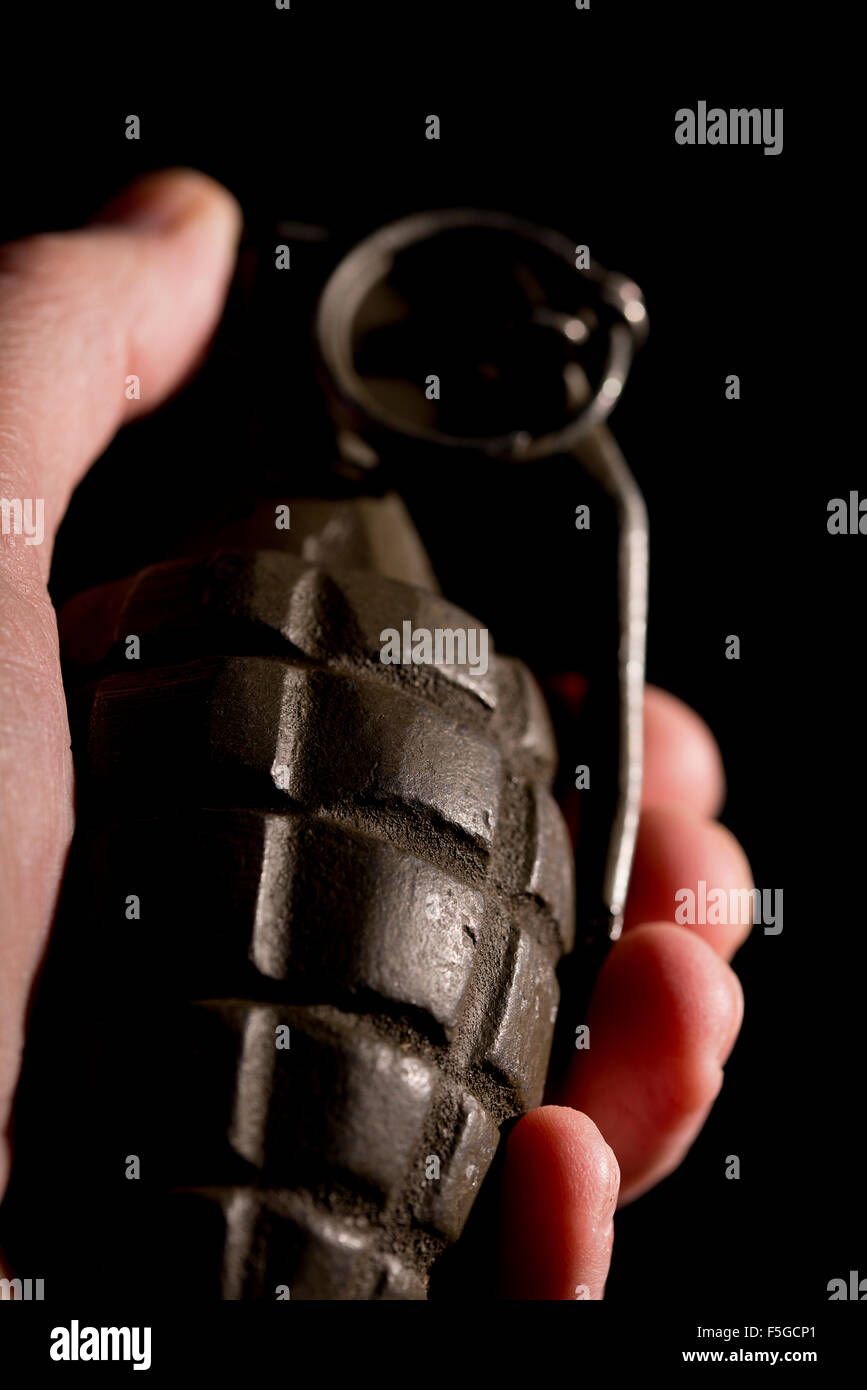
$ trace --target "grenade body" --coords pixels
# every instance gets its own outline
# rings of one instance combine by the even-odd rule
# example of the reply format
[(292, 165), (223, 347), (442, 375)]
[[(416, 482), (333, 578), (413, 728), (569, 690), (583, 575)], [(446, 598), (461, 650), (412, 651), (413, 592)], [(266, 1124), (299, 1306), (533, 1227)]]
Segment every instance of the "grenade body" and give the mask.
[(16, 1161), (0, 1234), (11, 1259), (103, 1292), (115, 1284), (208, 1299), (424, 1299), (438, 1259), (460, 1236), (508, 1121), (540, 1103), (558, 1005), (557, 963), (574, 939), (574, 873), (568, 833), (551, 792), (557, 754), (541, 692), (524, 666), (489, 649), (487, 669), (381, 661), (384, 630), (468, 630), (478, 622), (440, 597), (407, 515), (389, 498), (292, 506), (289, 532), (249, 528), (190, 558), (170, 560), (71, 600), (60, 617), (77, 779), (77, 829), (55, 934), (31, 1024), (16, 1120)]

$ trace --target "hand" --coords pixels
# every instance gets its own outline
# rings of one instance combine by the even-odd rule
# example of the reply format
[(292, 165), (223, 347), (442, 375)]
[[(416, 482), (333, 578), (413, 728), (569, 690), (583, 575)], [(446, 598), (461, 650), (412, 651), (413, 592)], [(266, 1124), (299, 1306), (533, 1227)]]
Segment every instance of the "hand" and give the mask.
[[(31, 238), (0, 249), (0, 496), (12, 504), (0, 540), (0, 957), (0, 1196), (7, 1185), (9, 1155), (6, 1129), (20, 1066), (27, 1003), (47, 942), (73, 827), (73, 773), (55, 617), (47, 586), (53, 540), (73, 490), (122, 424), (163, 401), (199, 363), (221, 314), (240, 228), (240, 211), (226, 191), (199, 173), (175, 171), (139, 179), (86, 230)], [(590, 1012), (591, 1050), (577, 1054), (558, 1106), (544, 1106), (517, 1124), (509, 1140), (505, 1180), (504, 1264), (506, 1296), (537, 1298), (601, 1297), (610, 1257), (610, 1220), (618, 1194), (627, 1201), (675, 1168), (698, 1131), (719, 1088), (721, 1067), (739, 1027), (742, 1005), (738, 981), (723, 961), (739, 946), (745, 928), (684, 928), (671, 925), (675, 889), (703, 879), (717, 887), (749, 886), (745, 857), (725, 830), (707, 820), (722, 800), (723, 781), (718, 752), (702, 722), (668, 695), (648, 694), (645, 799), (626, 933), (610, 954), (599, 980)], [(44, 539), (35, 545), (13, 530), (16, 498), (32, 520), (44, 501)], [(142, 382), (142, 400), (126, 400), (123, 387), (132, 373)]]
[[(675, 893), (700, 881), (723, 890), (751, 888), (751, 873), (742, 849), (727, 830), (711, 819), (725, 798), (720, 753), (707, 727), (693, 711), (669, 694), (649, 687), (645, 704), (645, 761), (641, 819), (623, 936), (611, 949), (597, 981), (588, 1014), (590, 1048), (575, 1053), (555, 1105), (545, 1105), (520, 1120), (509, 1137), (504, 1173), (501, 1240), (504, 1297), (516, 1299), (601, 1299), (611, 1259), (614, 1208), (642, 1194), (678, 1166), (702, 1127), (723, 1082), (723, 1068), (743, 1020), (743, 997), (737, 977), (726, 963), (748, 935), (748, 925), (675, 925)], [(576, 698), (575, 678), (564, 677), (560, 695)]]

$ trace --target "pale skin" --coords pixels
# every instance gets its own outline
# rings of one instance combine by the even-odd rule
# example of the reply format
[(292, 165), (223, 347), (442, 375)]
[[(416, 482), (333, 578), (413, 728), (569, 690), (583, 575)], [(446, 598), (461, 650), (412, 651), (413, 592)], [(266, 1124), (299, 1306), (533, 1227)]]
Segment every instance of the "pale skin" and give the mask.
[[(0, 249), (0, 497), (45, 499), (45, 540), (26, 546), (23, 535), (0, 535), (0, 1026), (0, 1134), (5, 1134), (20, 1066), (27, 1001), (46, 946), (73, 826), (73, 777), (55, 617), (47, 588), (53, 540), (74, 488), (123, 423), (161, 404), (200, 364), (220, 317), (241, 229), (240, 210), (227, 191), (200, 173), (176, 170), (140, 179), (86, 230), (29, 238)], [(577, 1052), (557, 1098), (519, 1121), (508, 1141), (502, 1200), (502, 1294), (521, 1299), (601, 1298), (610, 1264), (615, 1207), (639, 1196), (678, 1166), (706, 1119), (722, 1083), (722, 1068), (740, 1028), (744, 1000), (729, 961), (747, 935), (747, 926), (681, 926), (674, 924), (675, 890), (704, 881), (726, 890), (753, 886), (746, 856), (728, 831), (715, 821), (725, 793), (718, 747), (701, 719), (673, 696), (650, 688), (646, 700), (646, 758), (642, 817), (624, 936), (610, 951), (590, 1007), (591, 1048)], [(10, 1152), (7, 1139), (0, 1140), (0, 1197), (8, 1179)], [(141, 401), (125, 399), (124, 382), (131, 373), (141, 378)]]

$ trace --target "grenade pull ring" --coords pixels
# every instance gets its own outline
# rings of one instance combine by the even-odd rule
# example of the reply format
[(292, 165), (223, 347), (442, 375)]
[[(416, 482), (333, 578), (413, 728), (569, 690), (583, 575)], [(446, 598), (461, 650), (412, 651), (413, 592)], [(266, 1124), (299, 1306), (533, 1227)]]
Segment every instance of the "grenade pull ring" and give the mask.
[[(613, 940), (620, 936), (638, 825), (643, 761), (643, 706), (647, 597), (647, 515), (642, 495), (605, 422), (623, 390), (635, 349), (644, 341), (648, 326), (643, 297), (636, 283), (580, 256), (565, 235), (496, 211), (459, 209), (416, 214), (384, 227), (354, 246), (335, 267), (320, 297), (314, 324), (320, 372), (346, 462), (369, 469), (383, 460), (435, 466), (447, 453), (462, 464), (483, 457), (509, 466), (568, 454), (608, 497), (614, 508), (617, 540), (617, 632), (610, 634), (609, 673), (596, 703), (605, 725), (603, 742), (612, 765), (600, 768), (595, 791), (582, 822), (577, 869), (584, 904), (583, 927), (587, 941)], [(426, 374), (431, 363), (448, 356), (452, 381), (448, 400), (439, 401), (439, 379)]]

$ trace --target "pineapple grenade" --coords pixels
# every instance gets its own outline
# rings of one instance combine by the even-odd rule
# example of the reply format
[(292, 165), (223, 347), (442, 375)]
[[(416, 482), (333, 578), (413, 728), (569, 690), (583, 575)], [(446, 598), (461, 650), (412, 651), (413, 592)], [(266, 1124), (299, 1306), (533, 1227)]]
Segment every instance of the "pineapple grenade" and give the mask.
[[(34, 1006), (15, 1120), (15, 1167), (0, 1226), (7, 1263), (38, 1269), (53, 1286), (210, 1299), (416, 1299), (495, 1291), (496, 1175), (508, 1126), (542, 1100), (562, 992), (560, 1055), (564, 1061), (602, 954), (621, 929), (640, 793), (647, 529), (641, 497), (605, 424), (647, 323), (638, 287), (583, 258), (565, 237), (498, 214), (462, 211), (409, 217), (344, 250), (323, 230), (289, 223), (248, 243), (212, 362), (181, 398), (122, 438), (75, 502), (58, 550), (62, 647), (77, 777), (77, 827), (54, 934)], [(554, 793), (559, 753), (546, 703), (527, 665), (497, 651), (485, 622), (456, 605), (472, 594), (537, 668), (582, 669), (589, 679), (586, 717), (564, 738), (593, 779), (581, 802), (577, 861)], [(133, 518), (88, 534), (98, 497), (121, 467), (142, 488)], [(494, 499), (520, 511), (528, 542), (506, 554), (491, 509)]]

